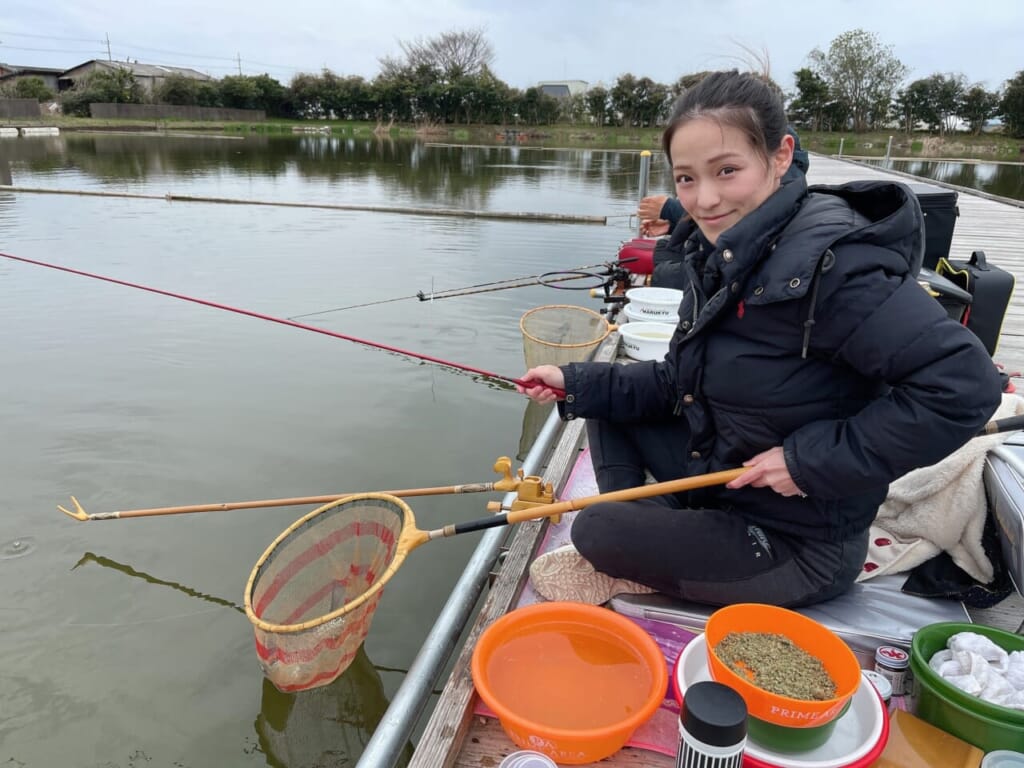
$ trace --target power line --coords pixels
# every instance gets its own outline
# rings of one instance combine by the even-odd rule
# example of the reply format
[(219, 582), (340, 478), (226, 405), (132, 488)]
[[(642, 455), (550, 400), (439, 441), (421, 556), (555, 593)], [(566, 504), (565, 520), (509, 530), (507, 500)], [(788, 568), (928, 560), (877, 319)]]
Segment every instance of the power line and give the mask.
[(50, 40), (59, 40), (71, 42), (80, 42), (93, 43), (99, 41), (92, 39), (66, 37), (51, 35), (44, 35), (25, 33), (18, 33), (6, 31), (0, 31), (0, 35), (8, 37), (21, 37)]
[[(70, 49), (37, 48), (27, 47), (11, 46), (3, 44), (0, 48), (4, 49), (24, 51), (60, 53), (70, 53), (93, 54), (98, 53), (92, 50)], [(97, 52), (102, 54), (102, 51)]]

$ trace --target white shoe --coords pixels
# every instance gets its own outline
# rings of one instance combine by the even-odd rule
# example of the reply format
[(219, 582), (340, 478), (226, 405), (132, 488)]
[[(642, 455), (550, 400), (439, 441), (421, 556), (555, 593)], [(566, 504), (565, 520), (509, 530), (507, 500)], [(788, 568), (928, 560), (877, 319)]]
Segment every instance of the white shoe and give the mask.
[(550, 601), (569, 601), (598, 605), (606, 602), (616, 595), (623, 593), (649, 594), (657, 591), (642, 584), (624, 579), (618, 579), (598, 571), (580, 554), (571, 543), (557, 548), (539, 557), (531, 564), (530, 575), (532, 586), (537, 593)]

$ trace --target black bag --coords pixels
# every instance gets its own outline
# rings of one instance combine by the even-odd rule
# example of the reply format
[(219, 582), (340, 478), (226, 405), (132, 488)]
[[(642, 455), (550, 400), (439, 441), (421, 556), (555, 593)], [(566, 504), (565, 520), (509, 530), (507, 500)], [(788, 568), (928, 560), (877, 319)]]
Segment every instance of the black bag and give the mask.
[(972, 298), (965, 325), (980, 338), (990, 355), (994, 355), (997, 348), (1002, 325), (1014, 289), (1015, 281), (1013, 274), (988, 263), (983, 251), (974, 251), (969, 260), (963, 261), (944, 258), (939, 261), (936, 272), (970, 293)]
[(913, 182), (906, 184), (915, 195), (921, 207), (925, 222), (925, 251), (923, 266), (935, 270), (939, 259), (949, 255), (956, 220), (959, 215), (957, 203), (958, 195), (956, 191), (929, 184)]

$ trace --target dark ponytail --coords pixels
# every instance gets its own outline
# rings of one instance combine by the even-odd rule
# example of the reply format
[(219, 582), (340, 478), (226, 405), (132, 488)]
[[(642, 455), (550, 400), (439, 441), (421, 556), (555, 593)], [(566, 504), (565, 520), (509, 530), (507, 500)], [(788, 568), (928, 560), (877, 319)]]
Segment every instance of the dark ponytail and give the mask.
[(679, 127), (697, 118), (709, 118), (723, 125), (731, 126), (743, 132), (753, 149), (768, 162), (770, 156), (780, 145), (787, 128), (787, 121), (781, 97), (766, 81), (763, 76), (731, 70), (710, 73), (697, 84), (683, 93), (674, 106), (669, 122), (662, 136), (662, 147), (671, 167), (672, 161), (670, 150), (671, 140)]

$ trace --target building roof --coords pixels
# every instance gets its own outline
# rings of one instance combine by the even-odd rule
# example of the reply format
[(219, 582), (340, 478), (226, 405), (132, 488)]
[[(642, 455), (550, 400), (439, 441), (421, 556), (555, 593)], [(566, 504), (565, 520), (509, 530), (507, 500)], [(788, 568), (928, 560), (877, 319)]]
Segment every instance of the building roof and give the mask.
[(32, 66), (24, 66), (11, 64), (0, 62), (0, 70), (21, 74), (43, 74), (54, 75), (62, 73), (65, 70), (58, 68), (52, 68)]
[(90, 65), (111, 69), (121, 68), (130, 70), (136, 77), (149, 77), (162, 78), (174, 74), (182, 75), (191, 79), (200, 80), (213, 80), (211, 76), (190, 68), (165, 65), (145, 64), (134, 61), (114, 61), (98, 59), (92, 59), (62, 72), (62, 77), (70, 77), (72, 73)]
[(0, 62), (0, 80), (42, 75), (51, 77), (60, 75), (63, 71), (63, 69), (13, 65)]
[(588, 85), (587, 81), (577, 80), (551, 80), (538, 82), (537, 87), (544, 93), (557, 97), (562, 97), (584, 93), (588, 90)]

